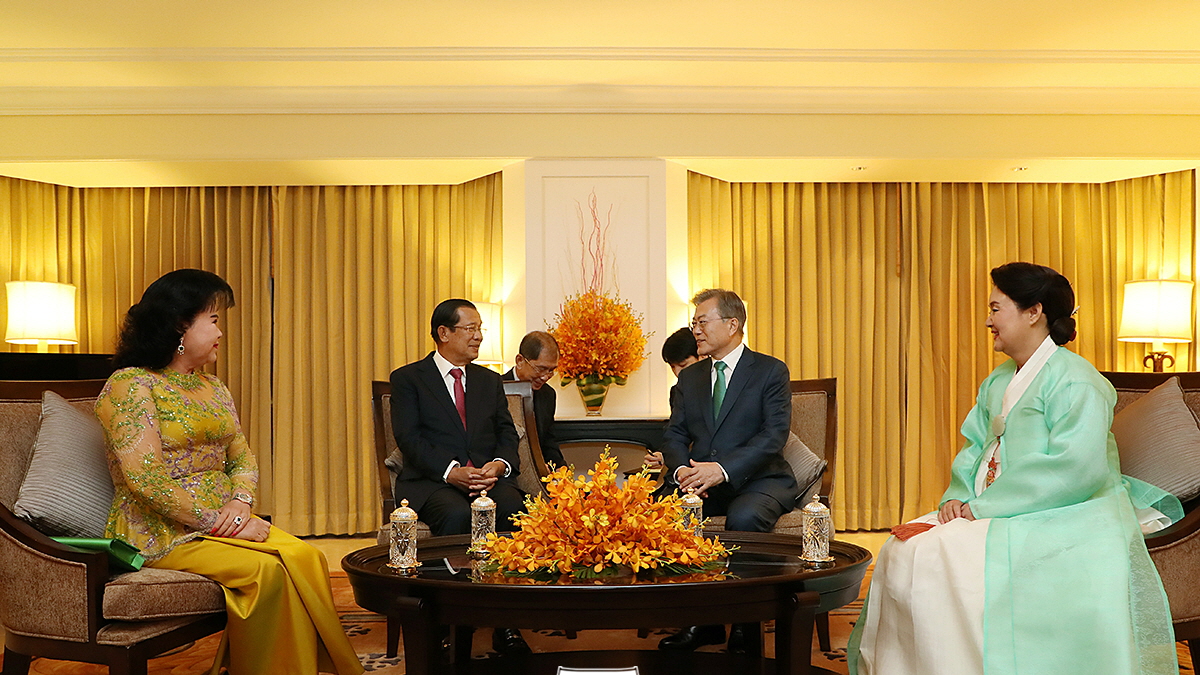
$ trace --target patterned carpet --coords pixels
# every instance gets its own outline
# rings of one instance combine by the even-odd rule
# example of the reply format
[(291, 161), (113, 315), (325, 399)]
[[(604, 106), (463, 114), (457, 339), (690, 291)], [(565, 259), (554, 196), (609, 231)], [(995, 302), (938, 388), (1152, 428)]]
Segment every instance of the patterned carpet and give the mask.
[[(352, 592), (344, 575), (339, 572), (332, 577), (334, 593), (343, 624), (367, 671), (384, 675), (401, 675), (404, 671), (403, 653), (394, 659), (385, 656), (386, 621), (383, 617), (363, 610), (354, 603)], [(568, 639), (561, 631), (528, 631), (522, 631), (534, 652), (596, 650), (655, 649), (659, 639), (670, 631), (657, 631), (640, 640), (635, 631), (582, 631), (575, 640)], [(218, 641), (217, 636), (211, 636), (181, 651), (151, 660), (149, 669), (150, 675), (203, 675), (211, 665)], [(813, 644), (813, 663), (836, 673), (847, 673), (845, 646), (852, 624), (861, 608), (860, 601), (830, 614), (832, 651), (822, 652)], [(43, 659), (36, 659), (30, 672), (40, 675), (104, 675), (108, 670), (100, 666)], [(480, 659), (491, 653), (490, 631), (476, 631), (472, 656)], [(1181, 673), (1194, 673), (1186, 649), (1181, 645), (1180, 653)], [(774, 656), (772, 625), (766, 627), (765, 647), (767, 656)], [(701, 651), (723, 651), (725, 646), (710, 646)]]

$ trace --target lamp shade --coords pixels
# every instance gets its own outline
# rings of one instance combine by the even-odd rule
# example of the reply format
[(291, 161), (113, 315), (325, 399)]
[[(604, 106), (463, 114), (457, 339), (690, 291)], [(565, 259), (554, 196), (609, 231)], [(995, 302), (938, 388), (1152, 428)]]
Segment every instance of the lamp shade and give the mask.
[(488, 331), (484, 336), (479, 355), (475, 362), (484, 365), (499, 365), (504, 363), (502, 336), (501, 305), (497, 303), (476, 303), (476, 307), (481, 317), (482, 324)]
[(1184, 280), (1138, 280), (1126, 282), (1124, 289), (1124, 300), (1118, 340), (1127, 342), (1160, 343), (1187, 343), (1192, 341), (1192, 312), (1193, 282)]
[(72, 345), (78, 343), (75, 318), (76, 286), (69, 284), (47, 282), (11, 281), (6, 283), (8, 312), (7, 321), (6, 342), (17, 344), (43, 344)]

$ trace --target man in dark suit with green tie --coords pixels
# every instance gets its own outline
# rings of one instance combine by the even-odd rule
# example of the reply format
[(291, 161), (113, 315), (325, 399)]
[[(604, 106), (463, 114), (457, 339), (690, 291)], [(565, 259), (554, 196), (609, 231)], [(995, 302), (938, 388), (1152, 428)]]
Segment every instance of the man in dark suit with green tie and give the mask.
[[(662, 450), (668, 480), (682, 491), (692, 489), (704, 498), (704, 516), (725, 515), (727, 530), (769, 532), (780, 516), (792, 510), (800, 493), (792, 472), (782, 453), (790, 426), (791, 404), (788, 368), (781, 360), (746, 348), (743, 342), (746, 319), (745, 305), (735, 292), (711, 288), (696, 295), (694, 319), (691, 324), (699, 356), (710, 356), (681, 370)], [(724, 626), (691, 627), (664, 639), (659, 648), (690, 650), (704, 644), (715, 644), (724, 641)], [(737, 625), (730, 637), (729, 651), (744, 650), (743, 632)]]

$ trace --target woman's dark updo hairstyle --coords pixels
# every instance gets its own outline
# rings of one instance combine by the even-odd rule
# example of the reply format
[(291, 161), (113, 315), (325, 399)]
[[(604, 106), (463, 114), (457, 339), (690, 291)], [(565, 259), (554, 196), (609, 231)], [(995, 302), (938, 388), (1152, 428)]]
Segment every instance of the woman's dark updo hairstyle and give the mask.
[(198, 269), (179, 269), (162, 276), (146, 289), (140, 301), (129, 309), (125, 316), (113, 361), (116, 368), (137, 367), (158, 370), (168, 366), (175, 355), (182, 336), (198, 314), (211, 308), (224, 309), (235, 305), (233, 289), (216, 274)]
[(1011, 299), (1019, 309), (1026, 310), (1040, 303), (1048, 325), (1050, 338), (1058, 345), (1063, 345), (1076, 338), (1076, 322), (1072, 315), (1075, 307), (1075, 296), (1069, 281), (1061, 274), (1049, 267), (1023, 262), (1011, 262), (991, 270), (991, 278), (996, 288)]

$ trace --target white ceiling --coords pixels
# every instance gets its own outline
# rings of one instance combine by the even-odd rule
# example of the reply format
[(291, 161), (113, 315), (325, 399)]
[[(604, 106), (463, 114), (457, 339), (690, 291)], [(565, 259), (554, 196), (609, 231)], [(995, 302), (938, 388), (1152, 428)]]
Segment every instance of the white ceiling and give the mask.
[(944, 0), (814, 2), (793, 0), (731, 3), (708, 0), (555, 2), (280, 1), (232, 2), (5, 0), (0, 15), (0, 173), (67, 184), (233, 184), (458, 182), (528, 156), (663, 156), (733, 180), (1108, 180), (1196, 166), (1200, 157), (1200, 3), (1190, 0), (1063, 2)]

